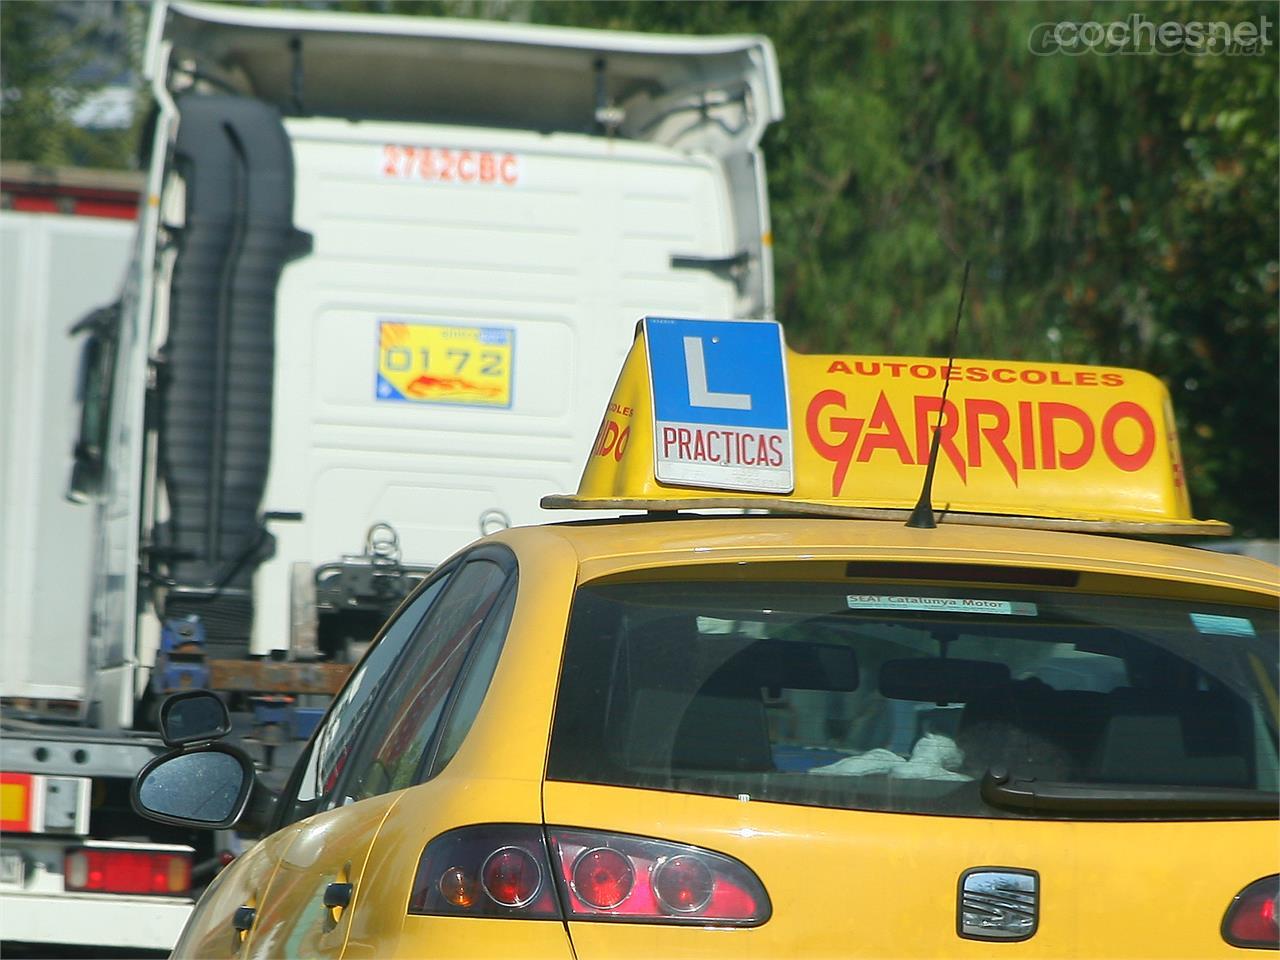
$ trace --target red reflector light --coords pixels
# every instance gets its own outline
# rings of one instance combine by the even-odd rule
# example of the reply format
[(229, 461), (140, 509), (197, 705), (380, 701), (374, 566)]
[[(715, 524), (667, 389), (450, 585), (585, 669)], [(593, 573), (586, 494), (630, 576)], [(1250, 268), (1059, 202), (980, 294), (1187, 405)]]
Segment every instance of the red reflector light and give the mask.
[(617, 906), (627, 899), (634, 885), (635, 873), (629, 859), (617, 851), (607, 847), (595, 847), (579, 854), (573, 865), (572, 878), (573, 889), (577, 896), (591, 906), (600, 909), (609, 909)]
[(8, 832), (36, 832), (40, 827), (35, 823), (34, 810), (34, 798), (39, 789), (39, 778), (32, 775), (4, 772), (0, 772), (0, 830)]
[(181, 852), (86, 847), (69, 851), (64, 858), (64, 885), (67, 890), (132, 894), (176, 895), (189, 891), (191, 884), (191, 856)]
[(1237, 894), (1227, 911), (1222, 924), (1222, 937), (1233, 946), (1280, 949), (1280, 875), (1273, 875), (1256, 881)]
[(680, 913), (688, 913), (700, 910), (710, 901), (714, 887), (714, 878), (709, 867), (697, 857), (681, 855), (664, 861), (657, 865), (652, 876), (652, 883), (655, 894), (665, 907)]
[[(553, 827), (548, 829), (550, 844), (560, 863), (560, 877), (567, 889), (563, 898), (571, 920), (617, 921), (674, 924), (756, 927), (768, 920), (772, 912), (769, 897), (759, 879), (743, 862), (723, 854), (689, 845), (630, 835)], [(579, 879), (584, 862), (600, 868), (602, 879), (608, 875), (606, 868), (617, 870), (618, 880), (629, 875), (628, 893), (608, 907), (607, 882), (594, 886)]]
[(542, 872), (537, 860), (527, 851), (515, 846), (509, 846), (497, 850), (488, 856), (481, 869), (481, 880), (484, 891), (498, 904), (508, 907), (522, 907), (534, 900), (542, 885)]

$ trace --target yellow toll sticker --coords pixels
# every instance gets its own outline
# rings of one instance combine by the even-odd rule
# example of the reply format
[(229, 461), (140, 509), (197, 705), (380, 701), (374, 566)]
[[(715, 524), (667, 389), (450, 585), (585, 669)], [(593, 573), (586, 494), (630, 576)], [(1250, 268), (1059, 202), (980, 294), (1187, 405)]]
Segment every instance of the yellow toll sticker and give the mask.
[(379, 323), (379, 342), (377, 399), (390, 401), (461, 404), (509, 408), (512, 404), (514, 329), (508, 327), (459, 325), (381, 319)]

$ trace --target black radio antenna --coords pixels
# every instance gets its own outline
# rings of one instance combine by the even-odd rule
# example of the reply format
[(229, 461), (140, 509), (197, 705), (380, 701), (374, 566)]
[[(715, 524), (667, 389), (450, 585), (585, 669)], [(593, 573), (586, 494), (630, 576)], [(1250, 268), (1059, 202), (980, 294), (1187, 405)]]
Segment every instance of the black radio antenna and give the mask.
[(959, 302), (957, 308), (948, 362), (943, 372), (943, 387), (938, 422), (934, 430), (923, 486), (918, 500), (906, 524), (908, 528), (933, 529), (936, 525), (931, 499), (933, 482), (940, 446), (941, 433), (946, 414), (946, 399), (950, 381), (949, 373), (955, 358), (958, 335), (970, 268), (970, 261), (966, 259)]

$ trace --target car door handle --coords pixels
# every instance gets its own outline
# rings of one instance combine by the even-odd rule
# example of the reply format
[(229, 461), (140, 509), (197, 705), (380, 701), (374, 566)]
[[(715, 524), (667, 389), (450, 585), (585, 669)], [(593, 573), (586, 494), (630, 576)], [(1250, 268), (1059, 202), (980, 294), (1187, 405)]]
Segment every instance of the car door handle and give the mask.
[(246, 932), (250, 930), (254, 922), (256, 915), (256, 910), (253, 906), (242, 905), (233, 913), (232, 924), (237, 931)]
[(326, 888), (324, 893), (323, 902), (326, 908), (344, 909), (350, 904), (354, 886), (350, 883), (332, 882)]

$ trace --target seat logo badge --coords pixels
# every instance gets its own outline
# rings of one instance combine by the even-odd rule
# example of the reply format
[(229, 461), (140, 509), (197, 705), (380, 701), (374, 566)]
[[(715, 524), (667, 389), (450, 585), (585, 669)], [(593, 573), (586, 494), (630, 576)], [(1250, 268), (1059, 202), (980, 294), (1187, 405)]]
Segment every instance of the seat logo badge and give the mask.
[(960, 877), (958, 898), (957, 933), (961, 938), (988, 941), (1014, 942), (1028, 939), (1034, 935), (1038, 926), (1039, 877), (1036, 871), (1006, 867), (979, 867), (966, 870)]

